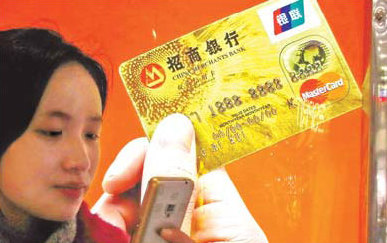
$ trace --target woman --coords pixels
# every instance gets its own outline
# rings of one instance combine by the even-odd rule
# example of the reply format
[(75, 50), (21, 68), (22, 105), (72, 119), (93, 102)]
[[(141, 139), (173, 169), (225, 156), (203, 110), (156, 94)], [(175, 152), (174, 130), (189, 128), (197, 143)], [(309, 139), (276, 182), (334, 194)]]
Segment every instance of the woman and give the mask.
[(98, 63), (83, 54), (75, 47), (63, 42), (60, 36), (54, 32), (38, 29), (16, 29), (0, 32), (0, 53), (1, 57), (0, 74), (1, 95), (0, 162), (0, 207), (1, 211), (0, 242), (85, 242), (92, 229), (88, 227), (90, 223), (96, 220), (101, 223), (101, 227), (108, 227), (115, 239), (109, 242), (126, 242), (127, 237), (124, 233), (89, 214), (86, 206), (81, 206), (83, 197), (94, 174), (99, 157), (99, 135), (101, 119), (106, 97), (106, 80), (104, 72)]
[(105, 105), (106, 95), (106, 80), (104, 72), (98, 63), (83, 54), (75, 47), (65, 43), (57, 33), (40, 29), (16, 29), (0, 32), (0, 81), (1, 89), (0, 168), (0, 242), (128, 242), (128, 237), (123, 231), (108, 224), (96, 216), (90, 214), (86, 206), (82, 204), (83, 197), (93, 177), (99, 158), (99, 137), (102, 113)]
[[(146, 140), (134, 140), (123, 149), (124, 159), (117, 159), (109, 170), (104, 181), (104, 190), (110, 194), (102, 197), (96, 210), (104, 220), (90, 213), (86, 205), (81, 202), (94, 174), (99, 158), (99, 137), (102, 113), (105, 105), (106, 95), (106, 80), (104, 72), (98, 63), (81, 53), (76, 47), (64, 42), (56, 32), (40, 29), (15, 29), (0, 32), (0, 205), (0, 242), (55, 242), (59, 243), (82, 242), (120, 243), (129, 241), (129, 236), (124, 232), (136, 217), (133, 206), (119, 196), (139, 181), (145, 157), (149, 160), (168, 160), (172, 158), (190, 161), (195, 165), (194, 149), (185, 148), (185, 145), (194, 146), (194, 131), (188, 119), (175, 115), (161, 123), (151, 141), (148, 153)], [(218, 171), (203, 176), (199, 181), (200, 188), (204, 188), (201, 201), (205, 204), (197, 207), (193, 213), (194, 239), (199, 242), (215, 241), (242, 242), (267, 242), (264, 234), (251, 216), (225, 172)], [(192, 241), (189, 237), (177, 229), (164, 229), (159, 232), (163, 238), (174, 243), (187, 243)], [(105, 220), (120, 227), (120, 229), (105, 222)]]

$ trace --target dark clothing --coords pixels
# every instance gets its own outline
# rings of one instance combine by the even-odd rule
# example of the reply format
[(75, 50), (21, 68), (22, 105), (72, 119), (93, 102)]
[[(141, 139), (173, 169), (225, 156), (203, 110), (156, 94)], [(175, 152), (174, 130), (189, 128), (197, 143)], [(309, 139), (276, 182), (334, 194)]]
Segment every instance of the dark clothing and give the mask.
[(96, 215), (91, 214), (86, 203), (83, 203), (78, 214), (76, 219), (66, 222), (59, 222), (36, 219), (32, 223), (33, 227), (28, 232), (22, 233), (10, 227), (7, 223), (3, 215), (0, 216), (0, 243), (129, 243), (129, 236), (120, 229), (106, 222)]

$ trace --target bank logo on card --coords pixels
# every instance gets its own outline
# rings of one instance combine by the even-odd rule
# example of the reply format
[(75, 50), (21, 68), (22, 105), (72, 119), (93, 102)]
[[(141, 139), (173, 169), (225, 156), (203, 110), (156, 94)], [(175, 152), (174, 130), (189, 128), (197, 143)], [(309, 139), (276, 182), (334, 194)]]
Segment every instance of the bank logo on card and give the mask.
[(141, 72), (141, 81), (144, 86), (152, 89), (159, 88), (165, 81), (166, 77), (164, 69), (159, 65), (155, 63), (151, 63), (144, 67)]
[(305, 23), (304, 12), (304, 0), (300, 0), (296, 2), (285, 6), (278, 9), (273, 12), (274, 30), (275, 35), (277, 35), (301, 25)]
[(273, 44), (274, 43), (290, 38), (295, 35), (303, 32), (312, 28), (320, 25), (320, 19), (317, 13), (310, 0), (283, 0), (281, 1), (276, 1), (257, 10), (259, 16), (268, 36)]

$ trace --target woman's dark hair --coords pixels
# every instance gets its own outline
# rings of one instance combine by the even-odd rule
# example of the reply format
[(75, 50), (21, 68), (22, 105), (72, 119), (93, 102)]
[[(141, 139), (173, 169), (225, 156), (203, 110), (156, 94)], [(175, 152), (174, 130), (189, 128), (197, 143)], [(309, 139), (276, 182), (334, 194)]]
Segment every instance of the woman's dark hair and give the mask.
[(9, 145), (19, 137), (27, 128), (34, 114), (49, 80), (56, 68), (63, 64), (71, 61), (75, 61), (81, 64), (89, 73), (93, 78), (98, 87), (104, 109), (106, 97), (106, 76), (101, 66), (95, 61), (81, 52), (78, 48), (64, 41), (59, 34), (51, 30), (30, 28), (31, 29), (13, 29), (4, 31), (0, 31), (0, 158)]

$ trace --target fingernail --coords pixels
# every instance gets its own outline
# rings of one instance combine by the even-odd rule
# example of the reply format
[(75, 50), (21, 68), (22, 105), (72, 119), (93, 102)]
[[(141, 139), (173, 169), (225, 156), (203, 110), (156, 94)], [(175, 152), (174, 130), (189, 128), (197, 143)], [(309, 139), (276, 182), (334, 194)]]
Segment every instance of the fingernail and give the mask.
[(122, 156), (123, 158), (122, 154), (126, 154), (125, 150), (125, 146), (118, 154), (114, 160), (109, 167), (105, 174), (104, 179), (105, 180), (110, 180), (112, 179), (124, 169), (125, 169), (126, 164), (125, 163), (126, 161), (121, 159)]
[(190, 153), (190, 150), (194, 141), (194, 129), (192, 124), (190, 120), (185, 116), (181, 114), (172, 114), (167, 117), (160, 122), (152, 138), (152, 140), (157, 142), (161, 147), (178, 147)]
[(124, 146), (122, 148), (110, 166), (105, 175), (104, 180), (110, 180), (114, 178), (116, 176), (122, 174), (123, 170), (125, 170), (128, 165), (139, 156), (143, 156), (144, 154), (143, 153), (139, 153), (139, 151), (146, 151), (149, 141), (145, 138), (138, 138), (129, 142)]
[(115, 163), (115, 160), (109, 168), (105, 175), (104, 181), (105, 180), (110, 180), (114, 178), (117, 174), (119, 174), (120, 170), (121, 172), (122, 170), (125, 165), (122, 163)]
[(172, 234), (172, 230), (167, 228), (162, 228), (164, 229), (159, 229), (158, 232), (159, 235), (163, 235), (164, 236)]

